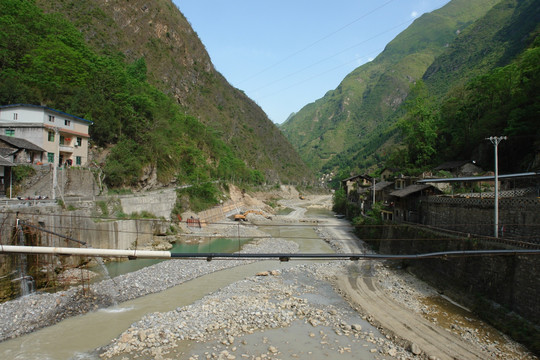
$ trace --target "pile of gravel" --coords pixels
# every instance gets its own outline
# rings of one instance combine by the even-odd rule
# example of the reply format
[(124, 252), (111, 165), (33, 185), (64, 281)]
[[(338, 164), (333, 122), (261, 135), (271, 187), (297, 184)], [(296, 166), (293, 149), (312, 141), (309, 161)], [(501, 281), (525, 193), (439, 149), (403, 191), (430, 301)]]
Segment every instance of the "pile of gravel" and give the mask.
[[(305, 293), (318, 294), (317, 278), (330, 276), (341, 264), (327, 264), (299, 265), (289, 269), (265, 272), (258, 276), (251, 277), (234, 283), (187, 306), (168, 312), (147, 314), (139, 321), (133, 324), (122, 334), (109, 345), (100, 350), (100, 357), (108, 358), (130, 354), (130, 357), (158, 358), (173, 351), (182, 341), (209, 342), (216, 342), (222, 346), (222, 351), (213, 358), (235, 358), (234, 352), (240, 344), (246, 344), (244, 336), (265, 330), (290, 327), (293, 322), (304, 322), (312, 330), (309, 336), (313, 337), (324, 328), (333, 328), (333, 336), (344, 336), (353, 339), (359, 339), (370, 344), (373, 353), (398, 355), (407, 360), (411, 354), (404, 349), (397, 346), (387, 339), (373, 334), (371, 330), (364, 329), (362, 324), (349, 322), (351, 315), (350, 309), (342, 304), (324, 303), (305, 299)], [(268, 354), (270, 358), (278, 353), (278, 346), (267, 346)], [(308, 279), (299, 283), (298, 278)], [(251, 354), (242, 354), (243, 358)]]

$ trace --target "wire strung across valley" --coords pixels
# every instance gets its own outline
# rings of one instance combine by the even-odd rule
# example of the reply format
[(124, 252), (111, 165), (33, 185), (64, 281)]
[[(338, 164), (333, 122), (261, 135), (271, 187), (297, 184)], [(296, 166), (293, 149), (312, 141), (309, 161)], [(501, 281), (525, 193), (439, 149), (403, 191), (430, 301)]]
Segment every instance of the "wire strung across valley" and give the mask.
[[(188, 259), (204, 259), (208, 261), (216, 259), (278, 259), (282, 261), (288, 261), (292, 259), (313, 260), (343, 260), (348, 259), (352, 261), (363, 260), (393, 260), (462, 257), (526, 255), (540, 255), (540, 249), (505, 249), (503, 250), (461, 250), (434, 252), (414, 254), (397, 254), (353, 253), (266, 253), (262, 254), (242, 253), (173, 253), (165, 251), (155, 251), (155, 258)], [(79, 255), (107, 257), (126, 257), (130, 259), (135, 259), (140, 257), (136, 254), (145, 254), (140, 256), (146, 258), (152, 258), (152, 251), (97, 249), (87, 249), (88, 251), (72, 248), (45, 247), (0, 245), (0, 253), (19, 253), (65, 255)], [(18, 220), (20, 224), (44, 232), (75, 242), (79, 245), (87, 246), (86, 242), (30, 224), (23, 220)]]

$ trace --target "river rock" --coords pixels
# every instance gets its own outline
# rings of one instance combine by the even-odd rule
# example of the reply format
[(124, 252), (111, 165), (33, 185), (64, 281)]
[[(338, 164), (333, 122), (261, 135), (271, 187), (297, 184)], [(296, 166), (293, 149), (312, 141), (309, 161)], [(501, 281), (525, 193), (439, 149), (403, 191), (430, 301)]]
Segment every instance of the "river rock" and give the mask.
[(415, 343), (411, 343), (410, 348), (411, 353), (413, 353), (415, 355), (420, 355), (422, 351), (421, 351), (420, 347), (416, 344)]

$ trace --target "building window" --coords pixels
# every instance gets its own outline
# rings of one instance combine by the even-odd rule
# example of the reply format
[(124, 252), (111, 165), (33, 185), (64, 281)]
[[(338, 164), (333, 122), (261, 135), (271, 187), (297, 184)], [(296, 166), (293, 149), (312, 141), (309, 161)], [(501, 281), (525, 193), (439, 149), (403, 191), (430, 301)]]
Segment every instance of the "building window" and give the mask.
[(48, 141), (50, 142), (54, 142), (55, 140), (55, 132), (53, 131), (49, 131), (48, 134)]
[(64, 120), (65, 127), (66, 126), (70, 126), (71, 121), (69, 120)]
[(6, 129), (5, 131), (5, 135), (8, 136), (14, 136), (15, 134), (15, 130), (13, 129)]
[(76, 140), (76, 146), (80, 147), (81, 145), (82, 147), (82, 139), (81, 137), (77, 137)]
[(65, 137), (62, 135), (60, 135), (59, 144), (61, 145), (65, 145)]
[(56, 117), (52, 115), (48, 115), (48, 118), (49, 122), (54, 122), (55, 118)]
[(13, 120), (18, 120), (18, 113), (14, 113), (13, 116)]
[(80, 156), (76, 156), (76, 165), (82, 165), (82, 157)]
[(47, 157), (48, 163), (54, 163), (54, 153), (47, 153)]

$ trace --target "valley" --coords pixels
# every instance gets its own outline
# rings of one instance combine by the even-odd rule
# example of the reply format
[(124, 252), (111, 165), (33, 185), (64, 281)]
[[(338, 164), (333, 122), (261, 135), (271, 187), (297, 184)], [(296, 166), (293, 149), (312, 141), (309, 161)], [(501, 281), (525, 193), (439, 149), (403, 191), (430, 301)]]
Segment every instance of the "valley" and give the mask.
[[(419, 356), (435, 359), (453, 359), (458, 353), (465, 359), (493, 357), (535, 359), (519, 346), (480, 322), (471, 322), (474, 315), (461, 311), (443, 299), (436, 302), (437, 292), (405, 272), (381, 261), (292, 261), (280, 263), (275, 261), (183, 260), (170, 260), (140, 270), (92, 285), (88, 296), (77, 295), (81, 287), (51, 295), (35, 294), (0, 305), (0, 318), (12, 317), (13, 321), (2, 321), (2, 337), (36, 323), (38, 313), (63, 312), (70, 308), (73, 316), (85, 301), (101, 306), (100, 301), (117, 299), (118, 305), (70, 318), (38, 331), (0, 343), (0, 352), (9, 358), (126, 358), (190, 359), (203, 357), (218, 358), (331, 358), (353, 359), (360, 354), (367, 359), (415, 359)], [(310, 195), (304, 200), (290, 198), (279, 201), (283, 205), (294, 210), (287, 215), (276, 215), (270, 220), (253, 215), (249, 223), (241, 226), (248, 236), (265, 237), (243, 247), (243, 252), (295, 252), (320, 253), (369, 251), (363, 242), (356, 239), (346, 221), (334, 218), (328, 210), (331, 198), (327, 195)], [(226, 232), (225, 228), (240, 226), (231, 220), (206, 227), (203, 231), (211, 234)], [(438, 312), (454, 318), (449, 324), (439, 324), (436, 320)], [(101, 336), (77, 336), (76, 342), (66, 334), (88, 334), (91, 328)], [(105, 320), (115, 319), (106, 331), (99, 330)], [(17, 315), (24, 308), (26, 315)], [(68, 305), (72, 298), (79, 300)]]

